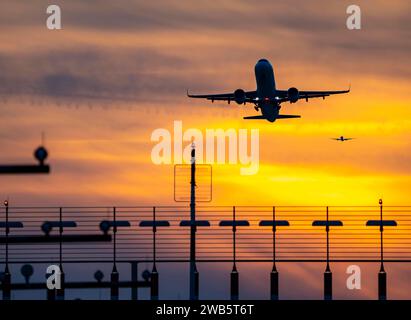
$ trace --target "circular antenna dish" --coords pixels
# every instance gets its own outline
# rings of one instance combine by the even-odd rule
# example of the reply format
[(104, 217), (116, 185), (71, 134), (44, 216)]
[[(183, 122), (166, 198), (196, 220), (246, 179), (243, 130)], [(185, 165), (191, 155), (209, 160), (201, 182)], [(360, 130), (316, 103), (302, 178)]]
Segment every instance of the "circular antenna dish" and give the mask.
[(110, 222), (106, 220), (102, 220), (104, 221), (101, 221), (99, 226), (101, 231), (105, 234), (107, 234), (110, 228)]
[(104, 273), (100, 270), (98, 270), (94, 273), (94, 277), (96, 281), (100, 283), (104, 277)]
[(52, 226), (50, 222), (47, 221), (42, 224), (41, 229), (44, 233), (45, 235), (49, 235), (52, 229)]
[(145, 281), (149, 281), (149, 280), (151, 277), (151, 273), (150, 271), (146, 269), (146, 271), (145, 269), (142, 273), (142, 277)]
[(33, 275), (34, 271), (34, 269), (32, 265), (30, 264), (25, 264), (21, 267), (20, 271), (24, 278), (25, 278), (27, 284), (28, 282), (29, 284), (29, 280), (32, 275)]
[(41, 165), (43, 165), (45, 160), (47, 159), (48, 155), (48, 153), (46, 149), (42, 146), (41, 146), (37, 148), (34, 153), (34, 157), (39, 161)]

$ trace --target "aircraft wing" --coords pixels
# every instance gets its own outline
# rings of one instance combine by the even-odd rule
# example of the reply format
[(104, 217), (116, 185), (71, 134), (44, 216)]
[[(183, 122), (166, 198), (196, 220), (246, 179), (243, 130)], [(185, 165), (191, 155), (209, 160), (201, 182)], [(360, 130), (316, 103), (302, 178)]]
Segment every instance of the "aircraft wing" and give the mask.
[[(217, 101), (226, 101), (229, 103), (234, 100), (234, 92), (231, 93), (213, 94), (196, 95), (190, 94), (187, 90), (187, 96), (191, 98), (198, 98), (202, 99), (211, 100), (212, 102)], [(257, 95), (256, 91), (246, 91), (245, 94), (245, 98), (246, 96), (245, 102), (256, 102), (254, 101), (257, 96)]]
[[(338, 94), (342, 94), (350, 92), (350, 87), (348, 90), (332, 91), (299, 91), (299, 99), (304, 99), (307, 101), (311, 98), (317, 98), (321, 97), (324, 99), (328, 96)], [(281, 102), (286, 102), (290, 100), (288, 96), (288, 90), (276, 90), (276, 96), (278, 97), (278, 101)]]

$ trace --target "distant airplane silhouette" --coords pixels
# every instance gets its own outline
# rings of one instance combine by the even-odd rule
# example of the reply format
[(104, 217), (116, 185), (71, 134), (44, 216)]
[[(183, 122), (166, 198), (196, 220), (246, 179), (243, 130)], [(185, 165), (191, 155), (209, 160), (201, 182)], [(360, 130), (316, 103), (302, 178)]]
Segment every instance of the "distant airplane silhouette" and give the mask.
[(261, 110), (262, 115), (244, 117), (244, 119), (265, 119), (273, 123), (276, 119), (297, 118), (301, 117), (298, 115), (289, 115), (279, 114), (281, 103), (286, 102), (294, 103), (301, 99), (305, 99), (322, 97), (324, 100), (326, 96), (337, 94), (348, 93), (351, 89), (340, 91), (300, 91), (296, 88), (292, 87), (287, 90), (277, 90), (275, 84), (273, 68), (269, 61), (265, 59), (260, 59), (255, 66), (255, 75), (257, 86), (257, 91), (245, 91), (242, 89), (237, 89), (232, 93), (197, 95), (192, 95), (187, 92), (187, 96), (191, 98), (203, 98), (214, 102), (214, 100), (225, 101), (229, 103), (234, 100), (238, 104), (243, 104), (250, 103), (254, 104), (257, 111)]
[(343, 142), (344, 141), (352, 140), (355, 138), (346, 138), (342, 136), (338, 137), (340, 138), (331, 138), (331, 139)]

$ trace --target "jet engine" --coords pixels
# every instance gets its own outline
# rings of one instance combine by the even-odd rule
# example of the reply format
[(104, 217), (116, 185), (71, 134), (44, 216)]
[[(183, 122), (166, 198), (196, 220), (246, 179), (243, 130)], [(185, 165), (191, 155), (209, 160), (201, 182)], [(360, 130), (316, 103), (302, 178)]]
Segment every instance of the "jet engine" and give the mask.
[(246, 95), (244, 90), (242, 89), (236, 89), (234, 93), (234, 99), (237, 104), (243, 104), (246, 100)]
[(288, 89), (287, 93), (290, 103), (294, 103), (298, 101), (299, 97), (299, 92), (297, 88), (293, 87), (292, 87)]

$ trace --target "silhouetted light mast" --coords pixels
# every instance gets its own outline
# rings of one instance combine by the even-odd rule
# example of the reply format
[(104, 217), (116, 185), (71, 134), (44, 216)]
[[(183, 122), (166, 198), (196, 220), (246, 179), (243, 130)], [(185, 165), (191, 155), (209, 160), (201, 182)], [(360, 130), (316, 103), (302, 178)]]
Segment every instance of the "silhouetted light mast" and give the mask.
[(332, 300), (332, 274), (329, 263), (329, 237), (330, 227), (333, 226), (343, 226), (343, 225), (342, 221), (338, 220), (329, 220), (329, 209), (327, 205), (326, 210), (326, 220), (319, 220), (313, 221), (312, 226), (325, 226), (326, 236), (326, 269), (324, 273), (324, 300)]
[(54, 290), (48, 290), (48, 298), (53, 300), (57, 297), (58, 300), (64, 300), (65, 292), (65, 274), (63, 270), (63, 253), (62, 246), (64, 241), (63, 236), (63, 232), (64, 228), (76, 228), (78, 224), (74, 221), (63, 221), (63, 210), (61, 206), (59, 209), (59, 221), (47, 221), (42, 224), (41, 228), (44, 233), (46, 237), (50, 238), (50, 234), (53, 228), (58, 228), (59, 232), (58, 240), (59, 244), (59, 257), (60, 279), (61, 285), (60, 289)]
[(140, 222), (140, 227), (151, 227), (153, 235), (153, 264), (152, 271), (150, 275), (151, 281), (151, 300), (159, 300), (159, 275), (157, 269), (156, 263), (157, 259), (156, 252), (156, 235), (158, 227), (169, 227), (170, 225), (169, 221), (165, 220), (156, 220), (156, 207), (153, 207), (152, 215), (153, 219), (152, 221), (146, 220)]
[(384, 261), (383, 240), (383, 236), (384, 226), (397, 226), (397, 222), (394, 220), (383, 220), (383, 203), (382, 199), (379, 200), (380, 212), (380, 220), (368, 220), (365, 226), (379, 226), (380, 234), (380, 270), (378, 274), (378, 294), (379, 300), (387, 300), (387, 276), (384, 267)]
[(191, 153), (191, 168), (190, 191), (190, 218), (191, 222), (190, 233), (190, 299), (195, 300), (198, 298), (196, 294), (196, 287), (198, 287), (198, 271), (196, 265), (196, 228), (195, 223), (196, 219), (195, 210), (195, 189), (196, 185), (195, 178), (195, 169), (196, 171), (195, 162), (195, 146), (193, 143)]
[(10, 300), (11, 296), (11, 274), (9, 270), (9, 261), (8, 240), (11, 227), (12, 228), (23, 228), (23, 224), (20, 222), (10, 222), (9, 219), (9, 204), (8, 200), (5, 200), (4, 203), (6, 214), (6, 221), (4, 222), (0, 222), (0, 228), (5, 228), (6, 247), (5, 264), (5, 269), (3, 277), (2, 285), (3, 291), (3, 300)]
[(264, 220), (260, 221), (259, 226), (272, 226), (272, 255), (273, 265), (272, 270), (270, 276), (270, 282), (271, 286), (270, 290), (271, 292), (270, 297), (271, 295), (271, 300), (279, 300), (279, 274), (277, 270), (276, 263), (276, 237), (277, 227), (282, 226), (290, 226), (289, 222), (285, 220), (276, 220), (276, 209), (274, 206), (272, 209), (272, 220)]
[(111, 300), (119, 300), (119, 273), (117, 267), (117, 233), (119, 227), (131, 227), (130, 222), (126, 220), (117, 220), (117, 212), (116, 207), (113, 207), (113, 220), (108, 222), (108, 228), (112, 227), (113, 231), (113, 266), (111, 274), (111, 290), (110, 294), (111, 296)]
[(220, 221), (219, 226), (222, 227), (228, 227), (226, 226), (232, 227), (232, 237), (233, 265), (232, 270), (230, 276), (230, 300), (239, 300), (239, 274), (236, 263), (237, 259), (236, 254), (236, 237), (237, 227), (246, 227), (250, 225), (248, 220), (236, 220), (236, 209), (233, 205), (232, 212), (232, 220), (224, 220)]

